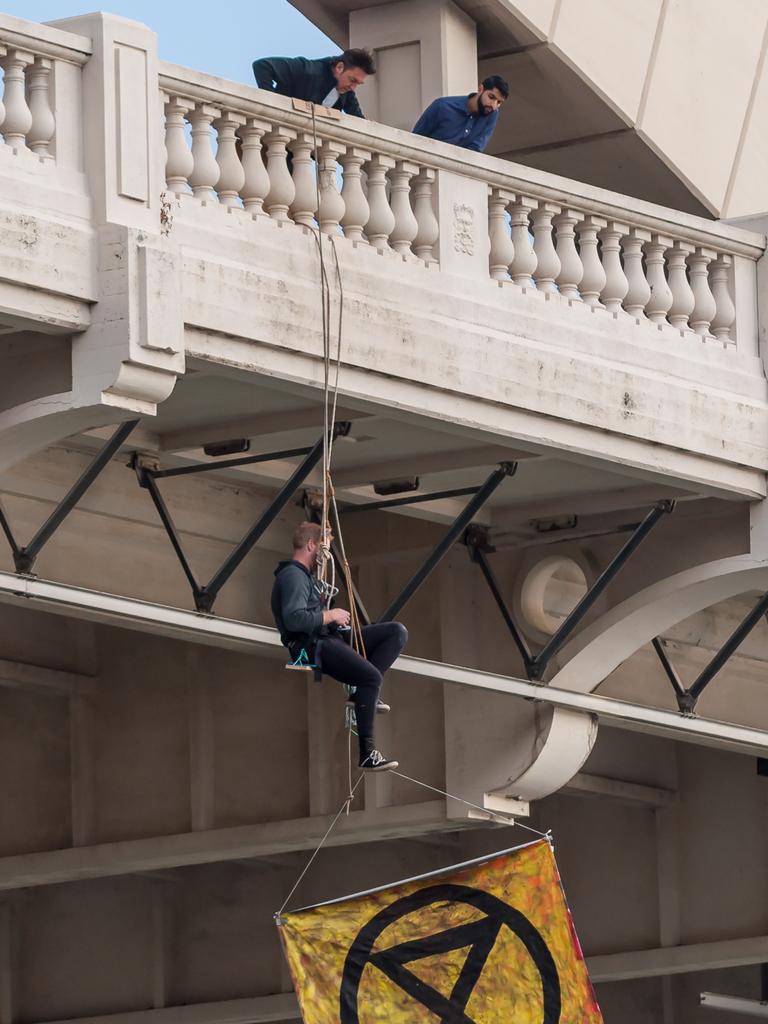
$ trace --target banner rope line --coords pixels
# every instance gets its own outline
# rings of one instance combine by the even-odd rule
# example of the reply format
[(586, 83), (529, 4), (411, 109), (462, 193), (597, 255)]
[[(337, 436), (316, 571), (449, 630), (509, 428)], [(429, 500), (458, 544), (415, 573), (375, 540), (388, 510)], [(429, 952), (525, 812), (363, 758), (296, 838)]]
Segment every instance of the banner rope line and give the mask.
[(274, 915), (277, 921), (283, 913), (287, 905), (298, 888), (318, 854), (324, 845), (334, 828), (339, 819), (348, 807), (354, 797), (355, 792), (363, 778), (362, 772), (351, 790), (350, 795), (345, 799), (321, 840), (306, 864), (289, 893), (280, 909)]
[(453, 795), (443, 790), (408, 776), (392, 768), (391, 773), (415, 784), (480, 811), (492, 819), (498, 819), (506, 823), (533, 833), (541, 838), (545, 838), (551, 842), (552, 834), (551, 829), (543, 832), (521, 822), (517, 819), (509, 816), (502, 812), (491, 811), (466, 799)]
[[(413, 778), (395, 770), (390, 772), (408, 781), (472, 808), (480, 811), (491, 819), (526, 830), (547, 841), (552, 846), (553, 838), (551, 829), (543, 832), (523, 823), (500, 812), (491, 811), (463, 798), (451, 794), (446, 791)], [(361, 772), (327, 830), (291, 889), (283, 904), (274, 916), (279, 925), (282, 914), (309, 870), (317, 855), (328, 839), (337, 823), (344, 813), (348, 813), (356, 791), (364, 776)]]

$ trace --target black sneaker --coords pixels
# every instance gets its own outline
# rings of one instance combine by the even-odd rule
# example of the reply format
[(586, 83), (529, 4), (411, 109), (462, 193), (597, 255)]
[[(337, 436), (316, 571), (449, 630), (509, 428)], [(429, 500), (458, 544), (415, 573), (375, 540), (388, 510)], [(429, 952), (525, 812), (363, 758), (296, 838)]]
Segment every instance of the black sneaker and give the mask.
[[(376, 712), (378, 714), (385, 714), (391, 712), (391, 706), (380, 699), (377, 701)], [(355, 706), (354, 700), (351, 697), (346, 700), (346, 707), (350, 709), (354, 710)]]
[(399, 766), (399, 761), (387, 758), (379, 751), (375, 749), (359, 761), (359, 767), (366, 771), (383, 771), (395, 769)]

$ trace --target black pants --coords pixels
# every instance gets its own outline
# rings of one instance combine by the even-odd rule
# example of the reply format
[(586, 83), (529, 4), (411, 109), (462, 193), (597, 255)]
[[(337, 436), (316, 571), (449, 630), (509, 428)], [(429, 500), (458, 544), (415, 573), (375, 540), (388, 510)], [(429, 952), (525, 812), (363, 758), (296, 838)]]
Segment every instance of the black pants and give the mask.
[(322, 646), (322, 672), (344, 684), (356, 687), (354, 699), (361, 758), (373, 749), (374, 723), (376, 705), (383, 676), (401, 653), (407, 641), (408, 635), (404, 626), (396, 622), (384, 622), (363, 627), (362, 632), (366, 657), (361, 656), (337, 635), (324, 638)]

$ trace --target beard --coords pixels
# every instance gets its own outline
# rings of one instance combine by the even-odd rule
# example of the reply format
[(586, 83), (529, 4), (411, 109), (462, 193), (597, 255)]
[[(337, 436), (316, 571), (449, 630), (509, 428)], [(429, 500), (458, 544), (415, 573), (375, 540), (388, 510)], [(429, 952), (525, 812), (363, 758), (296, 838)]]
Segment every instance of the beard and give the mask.
[(478, 95), (478, 108), (482, 116), (489, 116), (493, 111), (491, 107), (487, 107), (483, 102), (484, 91), (481, 91)]

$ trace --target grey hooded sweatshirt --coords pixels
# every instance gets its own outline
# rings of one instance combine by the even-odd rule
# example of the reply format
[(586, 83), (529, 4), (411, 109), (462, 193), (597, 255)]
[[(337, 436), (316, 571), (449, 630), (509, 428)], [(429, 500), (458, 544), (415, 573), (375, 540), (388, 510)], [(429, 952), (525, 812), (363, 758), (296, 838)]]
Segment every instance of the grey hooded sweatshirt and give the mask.
[(294, 560), (283, 560), (277, 565), (271, 598), (272, 613), (283, 644), (290, 649), (294, 647), (311, 648), (319, 637), (328, 635), (328, 628), (323, 623), (323, 599), (311, 573), (303, 564)]

